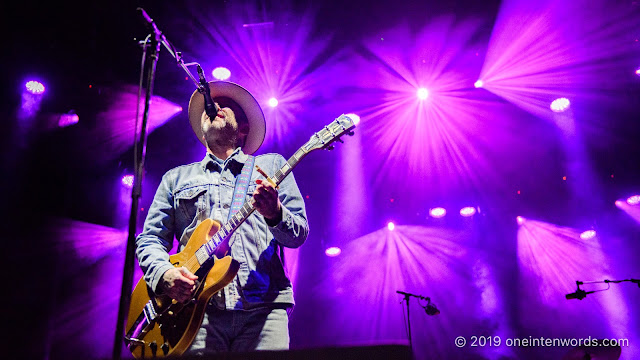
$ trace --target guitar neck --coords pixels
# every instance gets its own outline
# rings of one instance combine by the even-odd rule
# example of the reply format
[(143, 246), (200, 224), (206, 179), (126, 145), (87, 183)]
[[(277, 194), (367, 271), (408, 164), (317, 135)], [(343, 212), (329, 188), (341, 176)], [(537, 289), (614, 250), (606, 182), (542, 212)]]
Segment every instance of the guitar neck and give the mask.
[(274, 174), (273, 179), (275, 183), (279, 185), (299, 162), (303, 158), (310, 152), (306, 150), (302, 147), (288, 159), (285, 165)]

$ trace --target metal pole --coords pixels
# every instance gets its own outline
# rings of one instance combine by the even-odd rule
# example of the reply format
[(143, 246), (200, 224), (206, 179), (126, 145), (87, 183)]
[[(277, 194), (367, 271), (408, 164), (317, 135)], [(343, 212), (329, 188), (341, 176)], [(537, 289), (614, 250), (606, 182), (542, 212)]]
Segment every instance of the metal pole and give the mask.
[(124, 334), (125, 321), (128, 315), (128, 309), (131, 297), (133, 278), (133, 269), (135, 253), (135, 240), (136, 236), (139, 201), (142, 190), (142, 179), (144, 172), (144, 166), (146, 151), (146, 132), (148, 120), (156, 67), (160, 48), (160, 32), (154, 32), (151, 37), (151, 46), (152, 50), (150, 54), (151, 62), (149, 66), (146, 81), (146, 88), (145, 105), (139, 139), (136, 148), (137, 152), (136, 156), (137, 162), (135, 165), (134, 185), (132, 191), (132, 200), (130, 217), (129, 222), (129, 231), (127, 243), (119, 309), (114, 342), (112, 358), (115, 360), (119, 360), (121, 356)]

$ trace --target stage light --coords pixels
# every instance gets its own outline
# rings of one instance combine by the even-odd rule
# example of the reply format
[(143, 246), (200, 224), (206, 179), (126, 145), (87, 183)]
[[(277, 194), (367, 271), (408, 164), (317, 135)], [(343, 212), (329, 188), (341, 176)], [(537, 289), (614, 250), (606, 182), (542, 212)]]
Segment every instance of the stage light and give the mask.
[(212, 74), (215, 79), (222, 80), (226, 80), (230, 77), (231, 73), (227, 68), (223, 67), (216, 67), (212, 72)]
[(276, 107), (278, 104), (278, 100), (275, 98), (273, 97), (268, 100), (268, 105), (271, 107)]
[(465, 207), (460, 210), (460, 215), (467, 217), (473, 216), (476, 212), (476, 208), (474, 207)]
[(620, 200), (616, 200), (615, 203), (616, 206), (619, 207), (623, 206), (624, 204), (624, 202)]
[(580, 238), (584, 240), (587, 240), (592, 238), (595, 237), (596, 233), (596, 231), (594, 230), (588, 230), (586, 231), (585, 231), (580, 234)]
[(393, 222), (389, 222), (387, 225), (387, 227), (389, 231), (393, 231), (395, 228), (395, 224)]
[(66, 114), (62, 114), (59, 119), (58, 124), (59, 127), (64, 127), (69, 126), (75, 124), (79, 122), (79, 116), (76, 114), (71, 112)]
[(477, 80), (474, 84), (474, 87), (477, 88), (482, 88), (484, 84), (483, 80), (479, 80), (481, 79)]
[(629, 205), (636, 205), (640, 204), (640, 195), (633, 195), (626, 200)]
[(525, 218), (520, 216), (517, 216), (516, 219), (518, 225), (522, 225), (525, 221)]
[(356, 114), (352, 113), (346, 114), (346, 116), (350, 118), (351, 118), (355, 125), (358, 125), (360, 121), (360, 117)]
[(334, 247), (330, 247), (325, 250), (325, 254), (330, 257), (334, 257), (340, 255), (341, 251), (342, 250), (338, 247), (332, 246)]
[(131, 188), (133, 187), (134, 175), (124, 175), (121, 180), (122, 185), (127, 188)]
[(432, 217), (437, 218), (441, 218), (445, 216), (446, 215), (446, 211), (444, 208), (440, 207), (435, 207), (437, 208), (430, 209), (430, 211), (429, 212)]
[(640, 68), (639, 68), (635, 70), (635, 74), (639, 76), (640, 76)]
[(44, 85), (41, 83), (37, 81), (33, 80), (26, 82), (25, 86), (28, 92), (29, 92), (36, 95), (44, 93), (45, 89)]
[(570, 105), (570, 101), (566, 98), (558, 98), (551, 103), (550, 108), (552, 111), (557, 112), (562, 112), (566, 111), (569, 107)]
[(420, 100), (424, 100), (428, 98), (429, 94), (429, 91), (425, 88), (419, 88), (417, 91), (417, 96)]

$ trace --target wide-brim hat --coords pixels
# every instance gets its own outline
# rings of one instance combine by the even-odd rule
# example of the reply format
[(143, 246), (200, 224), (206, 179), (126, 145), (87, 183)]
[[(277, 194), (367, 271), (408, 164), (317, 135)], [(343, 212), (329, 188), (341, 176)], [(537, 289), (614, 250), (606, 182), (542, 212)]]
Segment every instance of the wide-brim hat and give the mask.
[[(266, 127), (264, 115), (258, 101), (243, 87), (234, 83), (225, 81), (210, 81), (209, 85), (211, 97), (214, 99), (217, 97), (226, 97), (236, 102), (242, 109), (246, 116), (249, 125), (249, 129), (242, 151), (247, 154), (252, 154), (258, 150), (263, 143), (266, 131)], [(205, 108), (204, 97), (196, 90), (192, 95), (189, 102), (188, 112), (189, 118), (193, 131), (201, 142), (206, 146), (203, 137), (203, 132), (201, 126), (201, 118)]]

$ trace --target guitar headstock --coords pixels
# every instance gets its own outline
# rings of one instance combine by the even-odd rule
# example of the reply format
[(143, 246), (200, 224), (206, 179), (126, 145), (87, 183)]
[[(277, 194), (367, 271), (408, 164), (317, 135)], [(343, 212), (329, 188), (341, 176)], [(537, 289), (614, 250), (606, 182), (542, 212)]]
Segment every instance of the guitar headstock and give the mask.
[(354, 121), (347, 115), (343, 114), (321, 130), (315, 133), (303, 147), (308, 152), (319, 149), (326, 149), (330, 150), (333, 149), (332, 143), (336, 141), (342, 142), (341, 137), (346, 134), (350, 136), (354, 134), (352, 130), (355, 126)]

